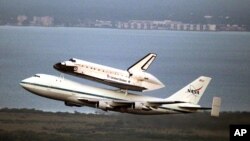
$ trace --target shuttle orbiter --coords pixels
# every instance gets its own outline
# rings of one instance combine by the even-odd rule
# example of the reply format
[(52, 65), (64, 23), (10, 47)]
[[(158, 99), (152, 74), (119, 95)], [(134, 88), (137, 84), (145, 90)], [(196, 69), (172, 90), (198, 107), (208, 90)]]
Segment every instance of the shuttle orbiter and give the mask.
[(144, 57), (126, 70), (122, 70), (118, 69), (93, 63), (78, 59), (74, 58), (71, 59), (67, 61), (60, 62), (54, 65), (54, 68), (59, 71), (64, 73), (73, 75), (85, 78), (91, 80), (106, 84), (112, 86), (125, 90), (142, 91), (149, 91), (159, 89), (165, 87), (163, 83), (159, 81), (156, 77), (149, 73), (145, 72), (156, 57), (156, 54), (152, 53), (150, 53)]

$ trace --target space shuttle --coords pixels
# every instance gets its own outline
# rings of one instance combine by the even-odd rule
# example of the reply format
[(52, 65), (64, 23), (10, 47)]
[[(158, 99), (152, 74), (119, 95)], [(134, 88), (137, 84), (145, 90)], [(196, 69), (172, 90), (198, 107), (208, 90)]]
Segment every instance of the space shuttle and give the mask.
[(60, 72), (72, 75), (101, 83), (121, 89), (127, 91), (127, 90), (143, 92), (144, 91), (150, 91), (158, 89), (165, 87), (165, 85), (159, 80), (154, 76), (151, 74), (146, 72), (146, 71), (154, 60), (155, 60), (156, 56), (156, 54), (152, 53), (147, 54), (147, 55), (131, 66), (126, 70), (117, 69), (115, 68), (102, 65), (74, 58), (69, 59), (68, 61), (63, 61), (55, 64), (53, 67)]

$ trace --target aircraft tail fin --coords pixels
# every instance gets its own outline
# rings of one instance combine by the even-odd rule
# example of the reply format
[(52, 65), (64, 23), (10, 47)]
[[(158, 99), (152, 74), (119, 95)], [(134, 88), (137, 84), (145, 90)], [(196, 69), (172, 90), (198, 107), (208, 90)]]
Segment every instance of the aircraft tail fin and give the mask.
[(146, 71), (149, 67), (152, 62), (153, 62), (157, 55), (153, 53), (150, 53), (148, 54), (137, 62), (128, 68), (127, 71), (130, 73), (137, 71)]
[(202, 96), (211, 80), (211, 77), (201, 76), (180, 90), (176, 92), (176, 93), (171, 96), (167, 98), (167, 100), (176, 101), (181, 101), (194, 104), (197, 104)]

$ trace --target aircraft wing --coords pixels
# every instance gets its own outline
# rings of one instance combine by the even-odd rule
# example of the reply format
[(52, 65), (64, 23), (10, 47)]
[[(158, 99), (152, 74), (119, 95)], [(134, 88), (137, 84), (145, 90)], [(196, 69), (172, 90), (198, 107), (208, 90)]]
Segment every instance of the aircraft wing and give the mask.
[(85, 103), (94, 104), (98, 103), (100, 101), (98, 99), (90, 98), (78, 98), (78, 100)]
[(184, 103), (186, 102), (180, 101), (147, 101), (148, 104), (155, 105), (169, 104), (171, 104)]
[(120, 107), (134, 107), (134, 108), (138, 106), (143, 107), (145, 109), (151, 109), (151, 107), (156, 108), (164, 104), (171, 104), (184, 103), (186, 102), (178, 101), (138, 101), (134, 101), (118, 100), (111, 100), (103, 99), (87, 98), (78, 98), (78, 100), (84, 103), (91, 104), (96, 104), (107, 105), (107, 107), (111, 108)]
[(101, 102), (105, 102), (111, 106), (114, 107), (126, 107), (130, 106), (134, 103), (133, 101), (117, 100), (109, 100), (103, 99), (87, 98), (78, 98), (78, 100), (84, 103), (93, 104), (97, 104)]

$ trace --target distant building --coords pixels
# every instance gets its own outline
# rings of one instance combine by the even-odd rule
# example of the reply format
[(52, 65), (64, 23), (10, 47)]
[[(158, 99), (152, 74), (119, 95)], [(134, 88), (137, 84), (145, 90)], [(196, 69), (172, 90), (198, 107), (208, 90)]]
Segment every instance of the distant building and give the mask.
[(102, 28), (112, 28), (113, 26), (112, 27), (112, 22), (110, 21), (96, 20), (95, 24), (94, 25), (95, 27)]
[(36, 26), (53, 26), (54, 24), (54, 18), (49, 16), (45, 16), (41, 17), (34, 16), (32, 21), (30, 23), (31, 25)]
[(208, 31), (216, 31), (216, 25), (212, 24), (208, 24)]
[(205, 24), (207, 25), (193, 24), (183, 23), (175, 21), (168, 20), (158, 21), (154, 21), (136, 20), (129, 20), (131, 21), (123, 22), (118, 22), (115, 27), (121, 29), (135, 29), (152, 30), (175, 30), (182, 31), (180, 30), (189, 31), (216, 31), (217, 29), (215, 24)]
[(20, 15), (18, 16), (17, 17), (17, 25), (22, 26), (24, 21), (25, 21), (29, 18), (28, 17), (24, 15)]
[[(57, 23), (57, 25), (55, 25), (53, 17), (47, 16), (37, 17), (39, 16), (28, 17), (25, 15), (18, 15), (16, 18), (16, 23), (13, 25), (17, 25), (22, 26), (22, 25), (43, 26), (70, 26), (87, 27), (108, 28), (128, 29), (147, 30), (167, 30), (188, 31), (246, 31), (250, 29), (246, 25), (242, 25), (232, 24), (234, 25), (226, 24), (217, 25), (215, 24), (194, 24), (178, 22), (179, 21), (163, 20), (159, 21), (155, 20), (137, 20), (121, 21), (113, 22), (115, 21), (101, 20), (94, 20), (96, 21), (88, 20), (84, 20), (78, 19), (78, 21), (74, 23)], [(208, 14), (208, 16), (203, 17), (208, 20), (212, 18)]]

